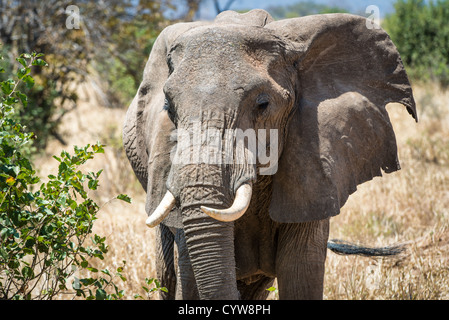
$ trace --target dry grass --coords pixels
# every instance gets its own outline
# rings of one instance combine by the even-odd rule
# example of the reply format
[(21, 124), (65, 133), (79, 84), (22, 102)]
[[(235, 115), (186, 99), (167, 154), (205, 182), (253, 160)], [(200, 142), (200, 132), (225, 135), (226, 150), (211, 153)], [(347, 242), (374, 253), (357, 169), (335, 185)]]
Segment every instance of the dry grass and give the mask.
[[(399, 257), (386, 259), (375, 259), (337, 255), (329, 251), (325, 280), (325, 299), (448, 299), (449, 277), (449, 118), (449, 92), (444, 92), (432, 85), (415, 86), (415, 96), (418, 106), (420, 121), (417, 125), (401, 106), (392, 105), (388, 107), (397, 137), (402, 170), (364, 184), (350, 197), (341, 214), (331, 220), (331, 237), (376, 246), (398, 243), (408, 243), (408, 250)], [(145, 295), (141, 288), (146, 277), (155, 277), (154, 263), (153, 232), (145, 226), (144, 195), (131, 170), (121, 147), (121, 126), (126, 110), (101, 107), (87, 86), (80, 91), (81, 100), (78, 108), (66, 117), (63, 126), (63, 133), (69, 145), (83, 145), (100, 141), (108, 145), (105, 155), (98, 156), (90, 165), (94, 169), (104, 168), (98, 194), (94, 194), (100, 204), (105, 203), (119, 193), (126, 193), (134, 199), (132, 205), (115, 200), (102, 207), (94, 231), (107, 237), (110, 250), (106, 259), (97, 267), (113, 269), (121, 264), (124, 259), (127, 263), (124, 274), (128, 279), (123, 285), (127, 299), (133, 299), (134, 293)], [(52, 142), (46, 150), (46, 155), (36, 163), (43, 177), (56, 169), (56, 162), (50, 156), (59, 153), (62, 148), (57, 142)]]

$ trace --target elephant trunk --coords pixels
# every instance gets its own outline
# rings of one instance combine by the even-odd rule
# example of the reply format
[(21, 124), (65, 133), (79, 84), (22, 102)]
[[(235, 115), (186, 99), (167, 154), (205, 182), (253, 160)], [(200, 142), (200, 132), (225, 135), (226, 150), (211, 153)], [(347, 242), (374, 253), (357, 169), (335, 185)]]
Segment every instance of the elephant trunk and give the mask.
[(234, 300), (239, 298), (236, 282), (236, 276), (234, 252), (234, 227), (233, 222), (225, 222), (219, 221), (204, 215), (199, 207), (192, 207), (183, 210), (183, 218), (185, 237), (190, 259), (199, 294), (200, 299), (211, 300)]
[[(172, 196), (168, 195), (160, 207), (163, 217), (171, 207), (175, 197), (177, 206), (181, 211), (182, 223), (188, 253), (200, 299), (239, 299), (239, 293), (237, 289), (235, 256), (234, 249), (234, 220), (243, 215), (250, 203), (252, 189), (251, 184), (255, 177), (255, 165), (242, 159), (237, 165), (232, 162), (225, 161), (228, 149), (214, 148), (208, 144), (209, 139), (198, 138), (199, 134), (188, 135), (189, 131), (195, 133), (200, 131), (210, 133), (212, 128), (216, 129), (212, 136), (219, 138), (225, 136), (223, 127), (213, 126), (212, 123), (223, 124), (223, 119), (213, 119), (198, 124), (194, 122), (193, 127), (183, 131), (178, 128), (177, 138), (178, 143), (170, 174), (167, 180), (167, 187)], [(216, 160), (223, 156), (222, 161), (208, 161), (211, 150)], [(233, 146), (234, 140), (225, 140)], [(203, 128), (207, 123), (207, 131)]]
[(220, 209), (232, 207), (234, 197), (230, 189), (224, 181), (228, 180), (223, 174), (220, 167), (207, 165), (184, 167), (180, 180), (185, 180), (179, 192), (179, 200), (187, 248), (198, 290), (200, 299), (238, 299), (238, 293), (236, 285), (236, 276), (234, 250), (234, 222), (219, 221), (207, 215), (200, 208), (204, 206)]

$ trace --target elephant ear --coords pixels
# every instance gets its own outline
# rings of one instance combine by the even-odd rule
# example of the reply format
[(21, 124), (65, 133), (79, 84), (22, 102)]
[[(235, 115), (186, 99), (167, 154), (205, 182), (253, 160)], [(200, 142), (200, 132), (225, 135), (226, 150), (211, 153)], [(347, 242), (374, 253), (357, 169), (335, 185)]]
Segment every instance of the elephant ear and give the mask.
[[(166, 192), (166, 182), (171, 166), (170, 153), (175, 144), (170, 138), (171, 133), (176, 129), (164, 108), (165, 98), (163, 87), (169, 75), (169, 67), (167, 61), (167, 56), (172, 44), (179, 35), (193, 28), (206, 24), (205, 22), (196, 22), (194, 23), (180, 23), (165, 28), (158, 37), (155, 42), (143, 73), (143, 79), (136, 95), (127, 111), (123, 133), (123, 141), (127, 156), (139, 181), (147, 193), (146, 208), (147, 214), (151, 214), (161, 201)], [(171, 226), (182, 227), (174, 222), (181, 220), (176, 218), (180, 211), (175, 207), (166, 219)]]
[(379, 28), (368, 29), (365, 18), (346, 14), (328, 14), (272, 22), (265, 27), (274, 30), (295, 48), (292, 53), (298, 73), (297, 100), (294, 113), (288, 127), (288, 134), (279, 163), (279, 168), (273, 179), (273, 189), (270, 214), (273, 220), (286, 223), (293, 223), (324, 219), (338, 214), (348, 198), (357, 189), (357, 185), (382, 175), (381, 170), (389, 173), (400, 169), (395, 136), (386, 108), (388, 102), (402, 103), (417, 122), (417, 116), (411, 87), (399, 54), (386, 32)]

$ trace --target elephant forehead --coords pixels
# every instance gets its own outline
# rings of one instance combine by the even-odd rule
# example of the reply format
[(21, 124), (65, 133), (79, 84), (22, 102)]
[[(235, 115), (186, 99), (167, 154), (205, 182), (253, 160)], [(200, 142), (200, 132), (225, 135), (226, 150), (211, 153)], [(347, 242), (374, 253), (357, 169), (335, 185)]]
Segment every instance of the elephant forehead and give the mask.
[(197, 48), (201, 52), (208, 52), (204, 49), (210, 49), (214, 52), (217, 50), (221, 51), (225, 51), (231, 53), (236, 53), (240, 52), (244, 43), (245, 37), (240, 31), (236, 31), (232, 32), (223, 28), (207, 28), (204, 30), (197, 30), (188, 36), (186, 36), (186, 48), (193, 52), (198, 52)]
[[(213, 64), (237, 64), (240, 62), (245, 62), (259, 60), (263, 60), (272, 53), (279, 52), (284, 46), (281, 40), (269, 30), (259, 27), (238, 26), (234, 25), (228, 25), (226, 26), (206, 26), (195, 28), (181, 35), (174, 43), (170, 51), (170, 57), (175, 61), (187, 59), (192, 63), (196, 60), (205, 63), (205, 60)], [(248, 59), (249, 55), (253, 59)]]
[(220, 96), (226, 96), (226, 99), (238, 98), (255, 88), (262, 87), (268, 83), (268, 67), (281, 53), (283, 46), (280, 40), (274, 36), (271, 32), (259, 27), (255, 27), (227, 25), (215, 27), (208, 26), (195, 28), (181, 35), (175, 42), (170, 51), (168, 59), (172, 72), (165, 86), (165, 92), (174, 97), (200, 102), (206, 99), (216, 99)]
[[(253, 38), (259, 34), (261, 28), (257, 28), (258, 32), (248, 33), (246, 29), (239, 26), (230, 25), (226, 26), (209, 26), (211, 25), (195, 28), (187, 31), (177, 38), (176, 43), (182, 43), (191, 48), (193, 47), (205, 45), (209, 46), (212, 45), (225, 46), (231, 48), (236, 48), (243, 43), (246, 39)], [(248, 28), (255, 29), (250, 27)]]

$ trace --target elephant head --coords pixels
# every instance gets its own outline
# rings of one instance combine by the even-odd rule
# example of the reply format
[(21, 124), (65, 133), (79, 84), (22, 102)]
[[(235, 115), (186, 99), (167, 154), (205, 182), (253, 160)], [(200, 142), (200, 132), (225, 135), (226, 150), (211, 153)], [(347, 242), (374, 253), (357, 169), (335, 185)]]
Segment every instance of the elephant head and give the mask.
[[(145, 68), (142, 83), (128, 111), (124, 129), (124, 144), (132, 166), (147, 194), (148, 225), (154, 226), (162, 222), (166, 226), (183, 229), (191, 263), (201, 298), (237, 298), (233, 234), (234, 221), (256, 204), (250, 201), (253, 193), (262, 191), (270, 202), (266, 213), (277, 223), (295, 223), (323, 219), (337, 215), (350, 194), (356, 190), (357, 185), (381, 175), (381, 169), (388, 173), (399, 169), (395, 136), (386, 109), (387, 102), (398, 102), (404, 105), (412, 116), (417, 120), (412, 91), (398, 51), (386, 33), (380, 28), (368, 28), (365, 18), (347, 14), (329, 14), (275, 21), (264, 10), (254, 10), (245, 14), (225, 11), (212, 22), (181, 23), (166, 28), (157, 39)], [(256, 136), (256, 152), (250, 147), (251, 133)], [(210, 158), (212, 141), (215, 161), (206, 161)], [(246, 139), (236, 139), (240, 131)], [(243, 146), (243, 152), (237, 152), (237, 145)]]

